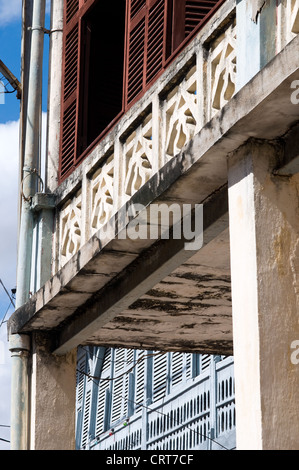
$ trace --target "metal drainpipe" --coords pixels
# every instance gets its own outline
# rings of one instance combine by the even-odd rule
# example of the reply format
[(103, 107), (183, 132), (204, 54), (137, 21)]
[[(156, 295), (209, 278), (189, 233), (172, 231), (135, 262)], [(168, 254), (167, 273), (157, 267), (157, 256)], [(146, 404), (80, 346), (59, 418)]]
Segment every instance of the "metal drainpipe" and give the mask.
[(61, 98), (62, 76), (63, 46), (63, 27), (64, 5), (64, 0), (51, 0), (51, 25), (50, 44), (49, 59), (48, 104), (47, 129), (47, 144), (45, 182), (45, 192), (53, 192), (57, 186), (57, 179), (59, 164), (60, 125), (61, 115)]
[[(23, 305), (29, 299), (30, 293), (31, 268), (34, 215), (31, 208), (31, 201), (38, 188), (40, 137), (40, 125), (43, 49), (45, 12), (45, 0), (33, 0), (30, 60), (30, 66), (28, 83), (22, 85), (27, 87), (28, 103), (26, 113), (26, 125), (25, 146), (21, 190), (22, 201), (21, 206), (18, 253), (16, 309)], [(9, 348), (12, 354), (11, 369), (12, 378), (11, 387), (11, 450), (27, 450), (29, 446), (28, 437), (29, 421), (28, 417), (29, 387), (28, 367), (30, 354), (29, 336), (23, 335), (9, 335)]]
[(31, 207), (31, 201), (38, 188), (40, 137), (40, 123), (41, 101), (43, 49), (44, 33), (45, 9), (45, 0), (34, 0), (33, 5), (32, 27), (30, 65), (28, 84), (28, 100), (26, 126), (25, 145), (23, 171), (23, 177), (21, 185), (22, 197), (21, 218), (20, 225), (18, 255), (17, 278), (16, 308), (22, 306), (29, 298), (31, 271), (32, 247), (34, 216)]
[(15, 334), (10, 336), (9, 341), (9, 348), (11, 352), (11, 362), (12, 366), (11, 371), (12, 407), (11, 411), (11, 450), (28, 450), (28, 413), (29, 399), (27, 382), (28, 384), (28, 362), (30, 347), (30, 340), (29, 336)]

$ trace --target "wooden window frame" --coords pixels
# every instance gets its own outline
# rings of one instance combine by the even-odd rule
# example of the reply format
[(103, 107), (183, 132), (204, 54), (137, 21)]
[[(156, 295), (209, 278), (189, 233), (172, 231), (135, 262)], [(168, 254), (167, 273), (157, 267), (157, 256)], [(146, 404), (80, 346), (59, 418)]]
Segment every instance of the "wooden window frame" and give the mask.
[[(83, 39), (83, 27), (84, 17), (97, 2), (97, 0), (65, 0), (64, 6), (63, 72), (62, 83), (61, 129), (59, 168), (58, 180), (59, 184), (70, 175), (79, 164), (90, 152), (94, 147), (115, 125), (119, 120), (145, 93), (163, 73), (170, 64), (223, 3), (225, 0), (214, 0), (199, 2), (199, 0), (126, 0), (126, 23), (124, 43), (124, 65), (122, 103), (121, 110), (118, 114), (99, 134), (97, 138), (82, 150), (82, 137), (79, 133), (79, 129), (84, 132), (84, 125), (81, 124), (80, 119), (84, 113), (84, 109), (82, 84), (83, 78), (86, 74), (86, 63), (84, 66)], [(144, 18), (144, 53), (142, 59), (142, 82), (135, 95), (129, 96), (131, 83), (129, 79), (130, 55), (130, 35), (136, 26), (141, 23)], [(187, 3), (192, 10), (192, 2), (195, 6), (195, 10), (200, 8), (199, 3), (205, 4), (209, 11), (187, 36), (185, 30), (185, 7)], [(152, 39), (156, 32), (162, 40), (162, 45), (158, 51), (152, 50), (152, 61), (153, 73), (149, 77), (147, 67), (149, 63), (149, 39), (151, 26), (153, 32)], [(70, 57), (66, 58), (67, 39), (74, 29), (78, 29), (77, 51), (75, 60), (71, 52)], [(71, 78), (65, 71), (68, 64), (76, 64), (76, 87), (65, 99), (65, 91), (68, 84), (65, 80), (74, 80), (74, 74)], [(131, 18), (131, 11), (132, 5), (137, 9)], [(163, 9), (163, 20), (161, 24), (161, 13)], [(153, 11), (152, 25), (150, 15)], [(135, 73), (140, 73), (137, 66)], [(155, 60), (159, 63), (156, 66)]]

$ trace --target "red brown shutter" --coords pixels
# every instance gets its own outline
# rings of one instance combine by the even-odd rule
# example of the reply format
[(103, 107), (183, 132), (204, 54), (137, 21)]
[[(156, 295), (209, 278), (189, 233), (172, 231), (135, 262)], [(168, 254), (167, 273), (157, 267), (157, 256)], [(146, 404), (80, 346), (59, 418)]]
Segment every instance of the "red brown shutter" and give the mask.
[(61, 144), (60, 167), (60, 181), (73, 169), (76, 156), (76, 142), (77, 112), (79, 69), (79, 41), (80, 29), (79, 18), (77, 14), (79, 10), (79, 0), (66, 0), (65, 4), (64, 27), (64, 50), (62, 103), (62, 129)]
[(140, 14), (138, 16), (138, 21), (133, 22), (131, 18), (132, 28), (129, 30), (128, 47), (128, 61), (127, 80), (127, 102), (130, 103), (143, 89), (144, 62), (145, 46), (145, 8), (142, 8)]
[(166, 0), (172, 4), (168, 9), (172, 11), (171, 30), (171, 53), (173, 53), (180, 47), (187, 37), (191, 38), (193, 33), (199, 29), (225, 0), (212, 0), (208, 1), (192, 0)]
[(79, 9), (79, 0), (68, 0), (66, 1), (66, 5), (65, 18), (67, 24), (73, 17)]
[(159, 72), (163, 66), (163, 56), (164, 34), (165, 12), (165, 0), (159, 0), (149, 9), (148, 18), (147, 43), (147, 51), (146, 55), (147, 59), (146, 70), (146, 83), (149, 83)]
[[(211, 16), (214, 11), (216, 6), (217, 7), (224, 2), (215, 0), (208, 1), (190, 0), (185, 0), (185, 33), (185, 37), (187, 37), (198, 27)], [(182, 2), (183, 0), (177, 0)]]
[(125, 92), (125, 106), (132, 104), (145, 92), (152, 80), (164, 70), (167, 59), (171, 58), (178, 49), (205, 22), (225, 0), (218, 0), (202, 1), (196, 0), (128, 0), (127, 35), (127, 50)]
[[(99, 102), (98, 108), (102, 110), (104, 121), (97, 119), (91, 131), (89, 110), (86, 98), (90, 96), (88, 75), (90, 68), (88, 64), (89, 56), (88, 50), (93, 46), (89, 44), (88, 27), (88, 21), (95, 12), (95, 16), (92, 22), (94, 28), (106, 29), (109, 22), (112, 28), (115, 23), (114, 10), (109, 10), (109, 15), (99, 14), (98, 6), (106, 0), (71, 0), (64, 0), (64, 44), (61, 123), (62, 127), (60, 149), (60, 159), (59, 178), (60, 182), (67, 177), (80, 162), (84, 155), (84, 151), (97, 137), (97, 131), (104, 136), (105, 128), (121, 112), (125, 112), (152, 84), (181, 49), (225, 0), (212, 0), (208, 1), (190, 0), (127, 0), (125, 75), (123, 90), (123, 103), (121, 93), (121, 84), (119, 80), (120, 97), (117, 103), (117, 111), (111, 111), (109, 115), (103, 111), (105, 103)], [(124, 19), (124, 12), (115, 5), (115, 14)], [(122, 52), (117, 55), (112, 54), (111, 58), (122, 62)], [(111, 93), (106, 93), (109, 99), (110, 110), (112, 101)], [(103, 93), (99, 94), (96, 101), (102, 101)], [(101, 86), (101, 92), (107, 84), (105, 80)], [(97, 109), (97, 102), (92, 109)], [(89, 120), (85, 120), (87, 113)]]
[(146, 5), (146, 0), (131, 0), (130, 5), (130, 20), (134, 20), (133, 19), (138, 12)]
[(163, 55), (165, 24), (166, 0), (129, 0), (128, 18), (127, 25), (127, 42), (128, 46), (127, 55), (127, 73), (125, 99), (127, 105), (137, 98), (145, 89), (148, 83), (162, 70), (163, 64)]

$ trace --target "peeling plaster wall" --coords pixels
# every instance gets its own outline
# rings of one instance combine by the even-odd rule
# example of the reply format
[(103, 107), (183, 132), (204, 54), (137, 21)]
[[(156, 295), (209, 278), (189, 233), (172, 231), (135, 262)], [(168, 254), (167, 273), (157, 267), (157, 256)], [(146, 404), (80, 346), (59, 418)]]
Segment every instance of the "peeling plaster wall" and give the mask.
[(237, 24), (237, 58), (238, 70), (236, 88), (238, 90), (251, 80), (276, 54), (277, 40), (277, 29), (276, 18), (277, 10), (276, 1), (260, 0), (237, 0), (236, 6)]
[(269, 4), (269, 0), (249, 0), (248, 2), (250, 6), (251, 4), (252, 14), (252, 22), (253, 20), (256, 24), (259, 15), (266, 4)]

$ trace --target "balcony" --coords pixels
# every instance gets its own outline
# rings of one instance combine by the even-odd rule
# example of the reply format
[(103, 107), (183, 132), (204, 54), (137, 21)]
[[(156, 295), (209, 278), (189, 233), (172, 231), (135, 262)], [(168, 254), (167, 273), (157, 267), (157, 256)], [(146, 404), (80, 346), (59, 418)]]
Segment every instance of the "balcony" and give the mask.
[[(235, 416), (233, 366), (233, 358), (219, 358), (218, 362), (213, 359), (210, 364), (200, 375), (183, 383), (179, 384), (168, 394), (151, 403), (144, 405), (130, 417), (125, 417), (110, 428), (104, 432), (99, 432), (96, 437), (90, 437), (93, 433), (88, 419), (84, 418), (81, 431), (81, 441), (80, 448), (87, 450), (229, 450), (235, 449)], [(90, 395), (84, 410), (84, 416), (88, 417), (91, 400)], [(97, 415), (95, 425), (97, 430), (99, 417)]]
[[(238, 22), (235, 2), (227, 0), (138, 102), (134, 104), (65, 181), (53, 190), (55, 201), (55, 223), (52, 244), (51, 278), (43, 284), (37, 281), (37, 288), (30, 300), (11, 317), (9, 327), (12, 333), (29, 332), (36, 329), (55, 331), (55, 353), (63, 354), (79, 344), (95, 344), (111, 346), (175, 350), (232, 355), (232, 345), (226, 156), (252, 137), (273, 139), (283, 135), (298, 117), (297, 108), (290, 103), (290, 87), (298, 66), (298, 27), (299, 1), (289, 0), (277, 8), (277, 23), (271, 27), (275, 38), (275, 51), (261, 70), (246, 83), (240, 86), (245, 61), (242, 46), (242, 22)], [(164, 203), (170, 207), (172, 203), (204, 206), (204, 246), (200, 251), (186, 252), (178, 240), (142, 239), (131, 240), (126, 233), (127, 225), (138, 216), (144, 219), (153, 203)], [(144, 207), (140, 213), (136, 212), (137, 203)], [(41, 210), (37, 195), (35, 210)], [(191, 289), (182, 291), (186, 281)], [(198, 327), (203, 333), (194, 337)]]

